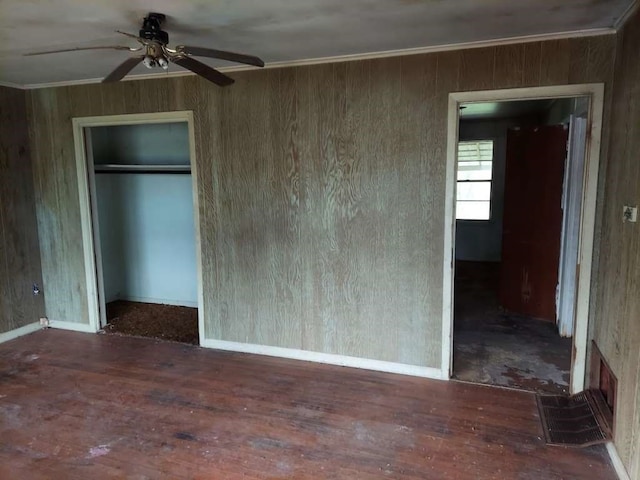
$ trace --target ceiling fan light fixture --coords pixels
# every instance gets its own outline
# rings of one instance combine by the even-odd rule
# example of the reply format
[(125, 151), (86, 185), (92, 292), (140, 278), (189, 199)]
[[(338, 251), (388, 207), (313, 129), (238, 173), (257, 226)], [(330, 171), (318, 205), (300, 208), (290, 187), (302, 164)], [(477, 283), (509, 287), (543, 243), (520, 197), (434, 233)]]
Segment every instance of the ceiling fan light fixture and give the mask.
[(147, 69), (158, 67), (168, 71), (169, 63), (174, 63), (221, 87), (233, 84), (234, 80), (212, 67), (193, 58), (200, 56), (260, 67), (264, 67), (264, 61), (255, 56), (208, 48), (180, 45), (172, 49), (168, 47), (169, 39), (168, 33), (162, 30), (162, 24), (166, 18), (163, 14), (151, 12), (144, 18), (142, 27), (138, 36), (119, 30), (115, 32), (136, 40), (141, 45), (136, 48), (119, 45), (113, 45), (71, 48), (28, 53), (22, 54), (27, 56), (86, 50), (106, 49), (133, 52), (143, 52), (127, 59), (119, 65), (103, 79), (103, 83), (107, 83), (120, 81), (142, 62)]
[(169, 65), (168, 59), (163, 56), (159, 56), (156, 60), (158, 65), (163, 69), (168, 71)]
[(146, 55), (143, 60), (143, 64), (149, 69), (153, 69), (156, 65), (156, 60), (152, 57), (150, 55)]

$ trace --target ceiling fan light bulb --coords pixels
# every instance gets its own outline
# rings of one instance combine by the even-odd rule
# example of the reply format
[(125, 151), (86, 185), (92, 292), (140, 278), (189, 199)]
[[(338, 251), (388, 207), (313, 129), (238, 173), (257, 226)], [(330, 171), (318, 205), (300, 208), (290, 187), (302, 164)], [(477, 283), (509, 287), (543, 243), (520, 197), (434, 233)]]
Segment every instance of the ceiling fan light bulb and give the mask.
[(148, 56), (145, 56), (143, 60), (143, 64), (148, 68), (151, 69), (156, 65), (156, 61), (151, 56), (147, 55)]

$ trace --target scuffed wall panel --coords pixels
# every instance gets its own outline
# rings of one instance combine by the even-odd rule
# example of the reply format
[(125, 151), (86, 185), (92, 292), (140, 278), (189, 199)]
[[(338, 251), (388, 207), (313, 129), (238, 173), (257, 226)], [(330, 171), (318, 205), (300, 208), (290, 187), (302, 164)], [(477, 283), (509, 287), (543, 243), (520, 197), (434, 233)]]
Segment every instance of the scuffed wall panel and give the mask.
[(640, 478), (640, 295), (640, 224), (622, 223), (622, 205), (637, 205), (640, 201), (640, 63), (637, 58), (640, 47), (640, 14), (636, 14), (619, 34), (610, 125), (609, 161), (606, 173), (606, 185), (604, 189), (603, 218), (599, 259), (593, 328), (595, 340), (618, 380), (615, 433), (615, 444), (632, 478)]
[[(194, 77), (141, 81), (40, 90), (31, 93), (38, 178), (41, 238), (57, 241), (42, 248), (47, 287), (55, 297), (46, 305), (53, 319), (87, 322), (79, 219), (70, 117), (185, 109), (194, 111), (203, 260), (206, 338), (310, 350), (439, 368), (441, 355), (443, 233), (448, 93), (461, 90), (606, 81), (611, 70), (591, 62), (575, 74), (566, 63), (576, 56), (587, 58), (605, 50), (612, 59), (615, 43), (612, 36), (582, 39), (272, 70), (237, 72), (235, 85), (223, 90)], [(45, 214), (52, 203), (59, 209), (52, 220)]]
[(36, 223), (33, 180), (29, 147), (25, 91), (0, 86), (0, 334), (38, 321), (44, 314), (43, 296), (33, 296), (32, 291), (33, 282), (42, 285), (38, 237)]

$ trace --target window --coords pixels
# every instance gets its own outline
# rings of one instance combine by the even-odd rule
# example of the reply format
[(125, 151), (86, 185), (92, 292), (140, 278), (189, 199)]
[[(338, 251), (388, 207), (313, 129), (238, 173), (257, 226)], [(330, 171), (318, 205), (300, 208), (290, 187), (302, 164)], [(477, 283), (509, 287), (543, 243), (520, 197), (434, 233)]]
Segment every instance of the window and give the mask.
[(494, 140), (481, 140), (479, 141), (462, 141), (458, 143), (458, 155), (456, 213), (456, 220), (489, 220), (491, 209), (492, 168), (494, 149)]

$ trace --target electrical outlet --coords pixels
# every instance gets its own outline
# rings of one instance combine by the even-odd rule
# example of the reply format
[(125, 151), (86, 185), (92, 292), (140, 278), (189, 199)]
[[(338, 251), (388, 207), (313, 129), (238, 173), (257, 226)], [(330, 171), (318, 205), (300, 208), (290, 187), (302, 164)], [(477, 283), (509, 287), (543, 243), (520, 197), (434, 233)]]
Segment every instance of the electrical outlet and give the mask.
[(33, 283), (32, 290), (34, 296), (35, 296), (39, 295), (41, 291), (39, 285), (35, 283)]
[(623, 209), (623, 222), (630, 222), (634, 223), (637, 222), (637, 206), (624, 206)]

